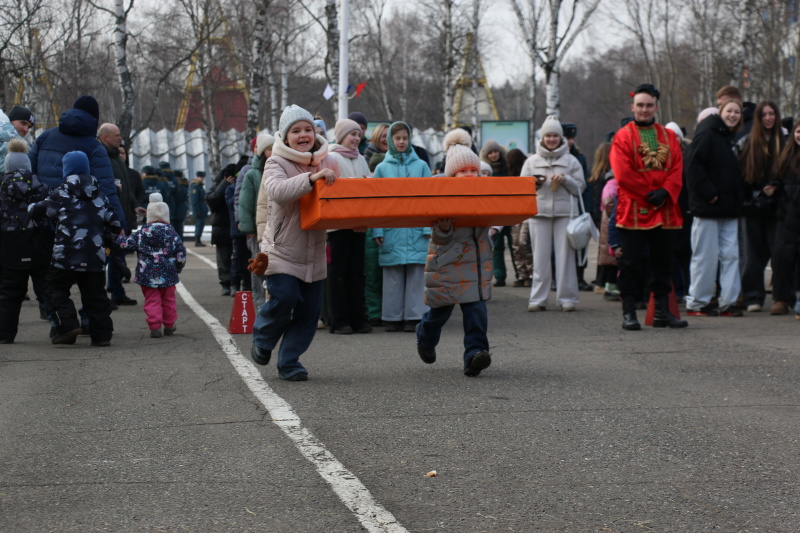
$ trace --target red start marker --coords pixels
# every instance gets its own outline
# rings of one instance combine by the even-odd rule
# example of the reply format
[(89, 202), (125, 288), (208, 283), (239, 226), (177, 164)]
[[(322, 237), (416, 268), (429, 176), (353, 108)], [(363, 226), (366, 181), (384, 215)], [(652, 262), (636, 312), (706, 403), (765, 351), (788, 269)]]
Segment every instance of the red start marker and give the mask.
[(228, 332), (232, 334), (248, 334), (252, 333), (253, 325), (255, 318), (254, 306), (252, 300), (252, 295), (250, 291), (237, 291), (234, 298), (234, 302), (230, 318)]
[[(668, 299), (668, 308), (670, 313), (677, 318), (680, 319), (680, 314), (674, 287), (672, 287)], [(654, 296), (651, 292), (645, 320), (645, 325), (652, 326), (654, 320), (655, 306)]]

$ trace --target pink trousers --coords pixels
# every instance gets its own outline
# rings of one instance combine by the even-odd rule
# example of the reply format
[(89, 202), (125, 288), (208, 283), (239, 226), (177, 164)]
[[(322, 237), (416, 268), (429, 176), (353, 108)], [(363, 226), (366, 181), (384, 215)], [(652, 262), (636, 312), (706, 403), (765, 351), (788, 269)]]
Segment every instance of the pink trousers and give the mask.
[(150, 330), (161, 329), (162, 326), (170, 328), (174, 327), (177, 319), (176, 296), (175, 298), (176, 286), (154, 288), (142, 286), (141, 288), (145, 299), (144, 308), (147, 323)]

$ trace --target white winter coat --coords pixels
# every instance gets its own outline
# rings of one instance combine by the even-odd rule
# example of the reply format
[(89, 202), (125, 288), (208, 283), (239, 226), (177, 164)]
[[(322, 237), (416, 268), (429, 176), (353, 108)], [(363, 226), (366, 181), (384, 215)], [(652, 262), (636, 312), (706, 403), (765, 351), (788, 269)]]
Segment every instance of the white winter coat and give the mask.
[(317, 134), (313, 153), (299, 152), (287, 147), (278, 132), (275, 137), (272, 156), (267, 160), (261, 186), (266, 188), (267, 200), (267, 224), (261, 241), (261, 251), (269, 254), (269, 264), (266, 275), (288, 274), (308, 283), (324, 279), (327, 275), (326, 248), (326, 232), (322, 230), (301, 230), (299, 198), (311, 191), (310, 175), (324, 168), (331, 168), (337, 177), (340, 173), (336, 160), (327, 156), (328, 142)]
[[(521, 171), (521, 176), (546, 176), (546, 181), (537, 187), (537, 204), (538, 212), (537, 217), (548, 217), (546, 218), (576, 216), (580, 214), (577, 197), (582, 193), (586, 186), (582, 168), (577, 158), (570, 154), (568, 144), (565, 140), (559, 147), (551, 151), (539, 144), (536, 153), (530, 156), (525, 162)], [(551, 190), (551, 177), (557, 174), (563, 174), (565, 179), (555, 192)]]

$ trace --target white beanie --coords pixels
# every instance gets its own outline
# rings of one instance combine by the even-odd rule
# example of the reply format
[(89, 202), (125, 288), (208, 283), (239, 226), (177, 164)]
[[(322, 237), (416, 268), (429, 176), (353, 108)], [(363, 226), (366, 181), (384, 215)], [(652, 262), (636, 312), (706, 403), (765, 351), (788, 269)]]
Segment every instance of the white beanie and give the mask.
[(670, 122), (665, 125), (665, 128), (670, 130), (674, 132), (678, 138), (679, 141), (682, 141), (684, 137), (682, 131), (680, 127), (677, 123), (673, 122)]
[(563, 129), (559, 119), (554, 116), (548, 116), (545, 120), (540, 130), (541, 137), (549, 133), (555, 133), (563, 138)]
[(462, 129), (458, 128), (449, 132), (445, 137), (443, 143), (443, 148), (446, 152), (445, 176), (452, 177), (461, 170), (467, 167), (473, 167), (479, 171), (480, 169), (480, 160), (476, 154), (471, 150), (472, 139), (468, 132)]
[(149, 202), (147, 208), (147, 215), (146, 222), (149, 224), (157, 222), (169, 223), (170, 219), (170, 214), (168, 205), (164, 202), (161, 193), (151, 193), (149, 197)]
[(257, 136), (256, 141), (256, 150), (255, 154), (261, 157), (264, 151), (272, 148), (275, 139), (270, 133), (262, 132)]
[(299, 121), (307, 121), (314, 128), (314, 118), (308, 111), (296, 105), (289, 105), (283, 111), (279, 123), (279, 132), (283, 141), (285, 142), (288, 130), (290, 129), (293, 124)]
[(704, 108), (698, 115), (697, 120), (698, 124), (708, 117), (712, 115), (718, 114), (719, 112), (718, 108), (714, 107)]

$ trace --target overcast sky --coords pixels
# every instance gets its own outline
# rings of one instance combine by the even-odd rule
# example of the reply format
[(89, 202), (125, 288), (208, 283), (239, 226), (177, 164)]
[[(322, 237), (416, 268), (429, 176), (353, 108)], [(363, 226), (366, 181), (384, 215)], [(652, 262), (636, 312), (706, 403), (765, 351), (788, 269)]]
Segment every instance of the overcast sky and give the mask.
[[(490, 85), (494, 87), (503, 85), (507, 80), (526, 78), (530, 75), (530, 61), (521, 38), (517, 20), (509, 0), (484, 0), (489, 7), (481, 20), (480, 38), (484, 40), (480, 45), (483, 63)], [(600, 23), (607, 20), (599, 10), (593, 16), (593, 24), (578, 37), (567, 54), (567, 60), (581, 54), (591, 44), (602, 50), (615, 43), (618, 39), (610, 38), (607, 32), (598, 40)], [(414, 0), (389, 0), (389, 9), (404, 9), (413, 10), (416, 3)], [(462, 4), (471, 5), (471, 2), (462, 1)]]

